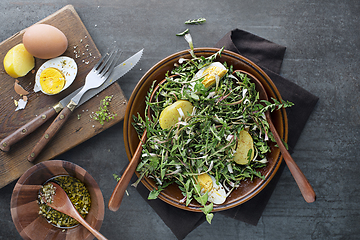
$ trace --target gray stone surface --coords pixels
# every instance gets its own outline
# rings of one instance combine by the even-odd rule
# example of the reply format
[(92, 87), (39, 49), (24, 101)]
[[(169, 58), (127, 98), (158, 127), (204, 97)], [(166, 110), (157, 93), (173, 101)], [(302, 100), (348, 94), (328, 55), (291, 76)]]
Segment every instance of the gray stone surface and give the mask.
[[(360, 206), (359, 148), (360, 112), (359, 106), (360, 44), (360, 2), (356, 0), (311, 1), (307, 0), (216, 0), (199, 1), (183, 0), (179, 1), (161, 0), (110, 0), (106, 1), (90, 0), (69, 1), (65, 0), (20, 0), (16, 1), (2, 0), (0, 4), (0, 41), (29, 26), (68, 4), (73, 4), (100, 51), (104, 53), (114, 43), (124, 49), (124, 56), (129, 56), (141, 48), (145, 48), (144, 57), (134, 70), (119, 82), (128, 99), (139, 78), (156, 62), (173, 53), (187, 48), (187, 43), (174, 34), (185, 29), (184, 21), (205, 16), (207, 23), (200, 26), (189, 26), (196, 47), (211, 47), (231, 29), (240, 28), (287, 47), (281, 74), (319, 97), (319, 101), (296, 146), (292, 156), (308, 178), (317, 194), (317, 201), (309, 205), (304, 201), (290, 173), (286, 167), (257, 227), (216, 214), (211, 225), (204, 223), (187, 236), (186, 240), (201, 239), (359, 239)], [(112, 174), (122, 169), (128, 162), (124, 148), (122, 122), (58, 157), (75, 163), (87, 169), (100, 185), (107, 204), (115, 184)], [(100, 232), (110, 239), (177, 239), (170, 230), (132, 187), (128, 187), (129, 196), (125, 196), (119, 211), (115, 213), (106, 209), (104, 222)], [(0, 190), (0, 239), (20, 239), (10, 215), (10, 199), (15, 182)]]

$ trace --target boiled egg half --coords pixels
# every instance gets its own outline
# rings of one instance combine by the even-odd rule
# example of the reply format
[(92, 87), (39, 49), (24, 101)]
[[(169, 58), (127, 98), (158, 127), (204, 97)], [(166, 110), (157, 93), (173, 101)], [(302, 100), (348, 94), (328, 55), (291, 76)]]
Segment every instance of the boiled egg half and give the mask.
[(216, 204), (221, 204), (225, 202), (227, 195), (225, 190), (221, 183), (216, 184), (216, 179), (212, 176), (206, 173), (205, 173), (198, 176), (198, 181), (200, 185), (201, 189), (201, 194), (206, 194), (204, 193), (208, 192), (208, 201), (213, 203)]
[(224, 65), (222, 63), (218, 62), (214, 62), (209, 65), (200, 69), (195, 75), (195, 78), (199, 79), (203, 77), (205, 78), (202, 81), (203, 85), (207, 88), (211, 86), (221, 79), (227, 72), (228, 71)]
[(52, 95), (57, 94), (69, 87), (75, 79), (78, 70), (76, 62), (72, 58), (64, 56), (51, 59), (45, 62), (38, 70), (35, 77), (35, 81), (34, 92), (42, 91), (45, 95)]

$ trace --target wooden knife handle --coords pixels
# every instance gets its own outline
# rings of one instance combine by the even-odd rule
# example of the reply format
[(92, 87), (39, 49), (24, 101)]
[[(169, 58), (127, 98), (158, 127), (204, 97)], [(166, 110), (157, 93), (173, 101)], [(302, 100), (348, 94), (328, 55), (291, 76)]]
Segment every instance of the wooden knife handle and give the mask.
[(0, 149), (5, 152), (9, 151), (11, 146), (19, 141), (31, 133), (47, 121), (56, 114), (56, 112), (54, 108), (50, 108), (44, 112), (36, 117), (26, 124), (21, 127), (11, 134), (5, 138), (0, 142)]
[(61, 128), (69, 117), (71, 115), (72, 111), (67, 107), (65, 107), (58, 115), (46, 131), (39, 141), (35, 146), (28, 157), (28, 161), (32, 162), (39, 154), (42, 150)]

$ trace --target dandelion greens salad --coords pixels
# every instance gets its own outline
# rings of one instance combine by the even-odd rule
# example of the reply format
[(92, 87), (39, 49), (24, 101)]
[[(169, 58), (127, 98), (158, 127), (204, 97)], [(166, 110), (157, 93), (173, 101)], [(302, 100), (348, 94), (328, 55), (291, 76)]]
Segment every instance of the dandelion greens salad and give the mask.
[(140, 138), (146, 128), (147, 134), (147, 140), (143, 144), (142, 158), (137, 168), (140, 177), (134, 185), (136, 186), (144, 176), (153, 179), (158, 187), (149, 193), (149, 199), (153, 199), (170, 184), (176, 183), (182, 192), (184, 197), (181, 201), (187, 207), (191, 201), (196, 201), (200, 204), (208, 222), (211, 224), (213, 204), (222, 204), (230, 193), (240, 185), (243, 180), (247, 179), (251, 181), (256, 177), (264, 179), (259, 170), (267, 164), (267, 153), (271, 150), (267, 141), (274, 141), (264, 114), (268, 110), (272, 111), (284, 107), (290, 107), (292, 103), (273, 99), (269, 101), (259, 100), (259, 94), (255, 89), (255, 85), (246, 74), (233, 71), (233, 67), (215, 60), (222, 55), (223, 48), (216, 53), (206, 58), (192, 54), (191, 59), (180, 59), (172, 71), (167, 73), (165, 80), (150, 99), (154, 87), (154, 83), (147, 95), (145, 113), (151, 112), (150, 117), (133, 116), (134, 120), (133, 124)]

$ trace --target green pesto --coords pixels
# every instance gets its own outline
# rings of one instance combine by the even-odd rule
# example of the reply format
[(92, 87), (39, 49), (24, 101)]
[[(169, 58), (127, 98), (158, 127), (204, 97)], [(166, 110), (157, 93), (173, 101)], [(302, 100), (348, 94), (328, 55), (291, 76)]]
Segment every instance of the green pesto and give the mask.
[[(62, 176), (58, 176), (51, 179), (47, 182), (51, 181), (56, 183), (62, 187), (69, 197), (71, 201), (77, 210), (84, 219), (89, 212), (91, 205), (91, 201), (90, 194), (88, 190), (84, 184), (79, 179), (66, 175)], [(47, 221), (54, 225), (58, 227), (65, 228), (72, 227), (78, 224), (76, 220), (70, 217), (65, 214), (51, 208), (52, 207), (47, 206), (45, 202), (40, 198), (40, 194), (46, 194), (47, 189), (47, 184), (46, 182), (40, 190), (39, 199), (39, 203), (40, 209), (39, 214), (45, 217)]]

